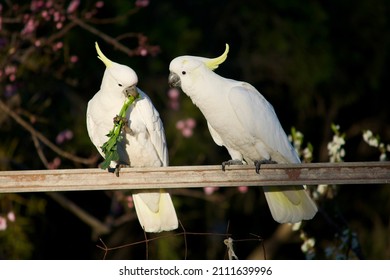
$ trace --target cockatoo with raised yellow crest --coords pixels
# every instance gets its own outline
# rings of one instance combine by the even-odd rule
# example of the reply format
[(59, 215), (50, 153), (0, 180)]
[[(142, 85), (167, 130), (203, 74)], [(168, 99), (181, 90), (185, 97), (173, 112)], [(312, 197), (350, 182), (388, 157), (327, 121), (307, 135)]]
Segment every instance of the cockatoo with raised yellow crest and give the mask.
[[(130, 67), (116, 63), (108, 59), (101, 51), (97, 43), (95, 44), (99, 59), (103, 61), (106, 67), (100, 89), (88, 103), (86, 118), (89, 137), (101, 155), (105, 157), (101, 147), (108, 139), (107, 133), (114, 127), (113, 118), (117, 116), (121, 109), (128, 94), (138, 90), (139, 97), (128, 109), (126, 113), (126, 126), (122, 132), (123, 139), (116, 145), (119, 156), (119, 162), (111, 161), (110, 166), (115, 169), (119, 163), (135, 167), (159, 167), (168, 165), (168, 154), (166, 140), (163, 125), (158, 113), (148, 96), (137, 87), (138, 79), (137, 75)], [(132, 195), (136, 212), (142, 228), (147, 232), (156, 232), (174, 230), (179, 226), (176, 214), (170, 195), (162, 190), (154, 191), (137, 192)]]
[[(213, 59), (187, 55), (178, 57), (172, 60), (169, 67), (170, 72), (169, 79), (169, 85), (180, 88), (186, 93), (205, 116), (211, 136), (218, 145), (226, 147), (232, 159), (221, 164), (223, 169), (230, 164), (255, 164), (257, 173), (262, 163), (300, 163), (300, 159), (288, 139), (271, 104), (251, 85), (245, 82), (224, 78), (213, 72), (227, 57), (229, 47), (226, 43), (226, 50), (221, 56)], [(312, 219), (317, 211), (317, 207), (303, 186), (281, 187), (263, 187), (272, 216), (278, 223), (294, 223), (304, 220)]]

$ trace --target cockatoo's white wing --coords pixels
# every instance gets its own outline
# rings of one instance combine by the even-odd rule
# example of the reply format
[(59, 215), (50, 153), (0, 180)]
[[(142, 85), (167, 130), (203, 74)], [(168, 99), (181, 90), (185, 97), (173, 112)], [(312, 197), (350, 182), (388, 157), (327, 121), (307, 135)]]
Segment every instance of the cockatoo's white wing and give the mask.
[(153, 105), (149, 97), (144, 93), (138, 89), (140, 96), (142, 100), (137, 101), (136, 105), (134, 109), (139, 115), (143, 122), (146, 127), (150, 137), (150, 140), (158, 155), (161, 161), (163, 166), (168, 166), (169, 162), (169, 159), (165, 134), (163, 124), (160, 117), (158, 112)]
[[(256, 155), (262, 155), (267, 159), (271, 159), (281, 163), (299, 163), (300, 159), (288, 139), (283, 129), (271, 104), (253, 87), (245, 82), (240, 85), (236, 86), (229, 91), (228, 96), (230, 103), (237, 118), (245, 131), (248, 135), (242, 135), (242, 137), (248, 137), (254, 141), (253, 147), (257, 150), (243, 156), (248, 161), (254, 161)], [(273, 218), (280, 223), (284, 223), (288, 222), (293, 223), (301, 221), (303, 219), (311, 219), (317, 211), (317, 207), (308, 195), (302, 186), (292, 186), (288, 187), (264, 187), (265, 196), (271, 211)], [(243, 147), (239, 150), (247, 150), (247, 148)], [(269, 154), (269, 158), (265, 157)], [(261, 161), (261, 158), (256, 159)]]
[[(97, 101), (93, 99), (89, 101), (86, 114), (87, 130), (92, 143), (94, 144), (100, 154), (103, 158), (105, 157), (104, 153), (102, 151), (101, 147), (107, 139), (106, 135), (101, 133), (99, 126), (95, 123), (95, 119), (92, 116), (92, 114), (97, 115), (103, 115), (103, 112), (100, 113), (92, 112), (100, 109), (98, 106), (94, 106), (94, 102), (96, 102)], [(107, 134), (108, 132), (110, 130), (107, 130)]]
[[(147, 232), (153, 232), (168, 231), (176, 229), (178, 226), (178, 222), (176, 214), (170, 195), (162, 190), (158, 192), (140, 192), (133, 195), (134, 204), (141, 225)], [(166, 140), (163, 125), (159, 115), (148, 96), (140, 90), (138, 89), (140, 96), (140, 100), (136, 101), (132, 114), (136, 114), (146, 128), (147, 141), (150, 141), (152, 145), (147, 147), (149, 147), (155, 151), (140, 150), (139, 152), (146, 157), (146, 153), (157, 153), (159, 161), (155, 161), (155, 165), (168, 166), (168, 153)]]
[[(243, 82), (237, 82), (237, 85), (232, 87), (228, 93), (228, 98), (233, 109), (235, 116), (239, 121), (243, 129), (244, 133), (243, 137), (247, 137), (254, 142), (257, 153), (252, 153), (247, 155), (243, 155), (245, 159), (250, 161), (259, 160), (258, 154), (264, 155), (264, 159), (271, 159), (279, 163), (299, 163), (300, 161), (298, 156), (288, 140), (286, 134), (281, 126), (276, 114), (271, 104), (251, 85)], [(265, 158), (268, 153), (269, 158)], [(254, 158), (247, 158), (249, 157), (256, 157)]]
[(208, 121), (207, 124), (211, 135), (215, 143), (220, 146), (223, 146), (224, 144), (223, 140), (218, 133), (211, 125)]

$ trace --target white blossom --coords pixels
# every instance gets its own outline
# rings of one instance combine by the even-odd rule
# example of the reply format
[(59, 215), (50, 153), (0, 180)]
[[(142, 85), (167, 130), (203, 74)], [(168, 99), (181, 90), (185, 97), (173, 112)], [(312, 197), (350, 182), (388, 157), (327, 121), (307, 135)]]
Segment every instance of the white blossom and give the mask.
[(366, 130), (365, 132), (364, 130), (363, 137), (364, 141), (368, 143), (370, 138), (374, 137), (373, 136), (373, 134), (371, 130)]
[(292, 231), (297, 231), (301, 228), (302, 222), (301, 221), (296, 223), (291, 224), (292, 226)]
[(330, 141), (327, 146), (328, 150), (328, 154), (330, 158), (330, 162), (338, 162), (342, 161), (342, 160), (345, 155), (345, 151), (342, 147), (345, 143), (345, 142), (344, 138), (338, 135), (334, 135), (331, 143)]
[(368, 142), (369, 145), (373, 147), (378, 147), (379, 145), (378, 139), (376, 138), (370, 138)]
[(319, 186), (318, 184), (317, 191), (322, 195), (327, 191), (328, 187), (328, 185), (324, 184), (320, 184)]
[(313, 155), (311, 150), (307, 147), (303, 150), (303, 155), (304, 159), (312, 159)]
[(305, 240), (301, 246), (301, 248), (302, 252), (306, 253), (307, 252), (311, 249), (313, 249), (315, 244), (315, 239), (313, 238), (309, 238)]

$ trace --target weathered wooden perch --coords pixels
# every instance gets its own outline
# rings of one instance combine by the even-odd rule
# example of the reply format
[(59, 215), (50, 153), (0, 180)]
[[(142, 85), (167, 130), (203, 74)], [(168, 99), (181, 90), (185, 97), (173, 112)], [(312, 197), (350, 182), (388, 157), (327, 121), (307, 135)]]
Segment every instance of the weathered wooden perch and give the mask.
[(105, 170), (97, 169), (68, 169), (25, 171), (0, 171), (0, 193), (37, 192), (60, 191), (101, 190), (136, 189), (175, 188), (186, 188), (212, 186), (226, 187), (233, 186), (249, 186), (298, 185), (337, 184), (390, 184), (390, 162), (344, 162), (342, 163), (280, 164), (265, 164), (261, 166), (260, 174), (256, 174), (253, 166), (228, 166), (225, 172), (221, 171), (221, 166), (177, 166), (154, 168), (122, 168), (119, 177)]

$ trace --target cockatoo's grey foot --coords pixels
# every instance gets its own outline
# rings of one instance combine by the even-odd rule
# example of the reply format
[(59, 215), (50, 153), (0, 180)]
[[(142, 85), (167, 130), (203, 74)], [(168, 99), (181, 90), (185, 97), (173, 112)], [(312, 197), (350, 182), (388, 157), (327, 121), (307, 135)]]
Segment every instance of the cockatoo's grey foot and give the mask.
[(243, 162), (240, 160), (230, 160), (222, 162), (222, 171), (225, 171), (225, 167), (227, 166), (234, 165), (243, 165)]
[(113, 171), (117, 178), (118, 176), (119, 178), (119, 173), (121, 168), (126, 167), (130, 167), (130, 165), (126, 164), (117, 164), (114, 170)]
[(265, 159), (263, 160), (258, 160), (254, 161), (255, 169), (257, 174), (259, 174), (260, 168), (262, 164), (277, 164), (277, 162), (270, 159), (269, 160)]

